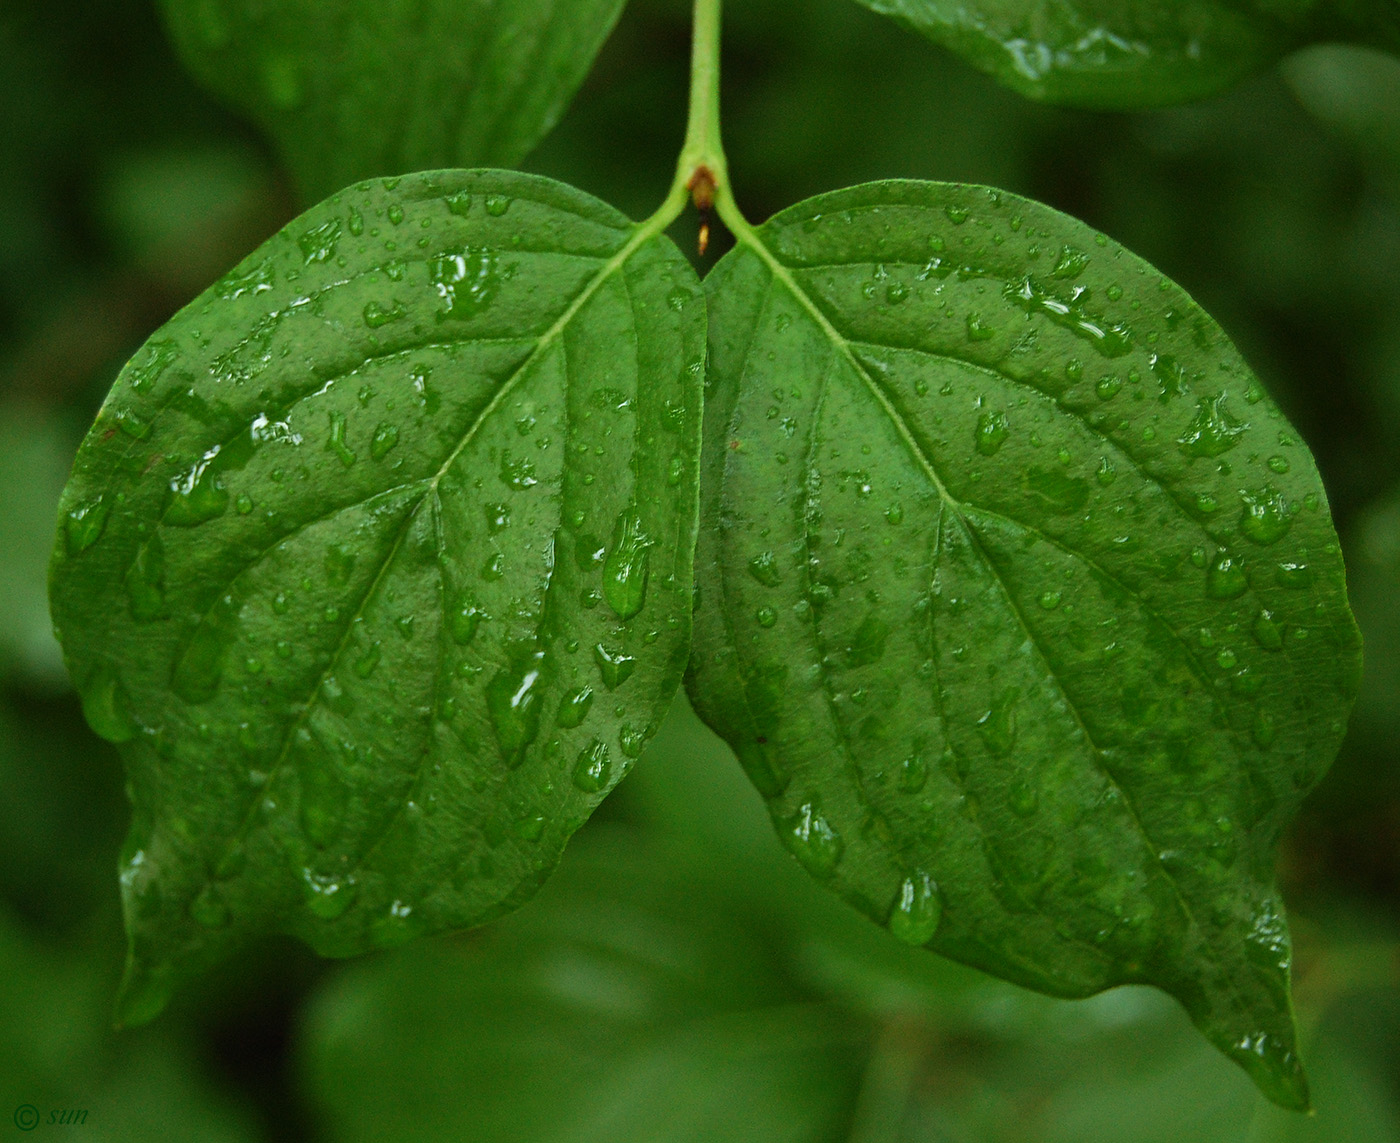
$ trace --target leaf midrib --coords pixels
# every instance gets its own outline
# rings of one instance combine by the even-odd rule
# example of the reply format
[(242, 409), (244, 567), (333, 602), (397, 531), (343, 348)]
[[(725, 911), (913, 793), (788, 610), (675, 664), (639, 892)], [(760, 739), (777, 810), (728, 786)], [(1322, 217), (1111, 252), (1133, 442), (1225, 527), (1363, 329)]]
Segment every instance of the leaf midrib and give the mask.
[[(288, 726), (277, 756), (268, 772), (263, 788), (270, 788), (284, 770), (295, 733), (304, 725), (314, 705), (315, 698), (345, 652), (356, 625), (395, 560), (422, 506), (436, 497), (438, 485), (486, 421), (568, 327), (573, 319), (611, 277), (622, 268), (639, 249), (656, 236), (656, 227), (642, 224), (634, 226), (630, 237), (587, 284), (548, 330), (541, 335), (535, 348), (502, 384), (495, 395), (481, 411), (435, 474), (428, 479), (415, 504), (405, 515), (392, 544), (369, 586), (346, 623), (344, 634), (310, 691), (300, 713)], [(255, 798), (228, 842), (235, 843), (246, 837), (256, 816), (261, 799)], [(210, 874), (207, 868), (200, 889), (209, 883)]]
[[(1116, 777), (1104, 764), (1094, 739), (1076, 705), (1051, 665), (1038, 640), (1027, 624), (999, 570), (990, 559), (963, 512), (961, 503), (951, 495), (901, 415), (859, 360), (848, 341), (835, 327), (756, 232), (741, 236), (741, 243), (757, 255), (772, 275), (783, 284), (824, 333), (833, 346), (861, 379), (891, 423), (910, 454), (936, 489), (944, 503), (953, 511), (978, 553), (981, 560), (1005, 597), (1020, 626), (1064, 698), (1067, 707), (1092, 751), (1096, 765), (1121, 796), (1141, 837), (1150, 859), (1159, 869), (1172, 890), (1190, 925), (1212, 945), (1218, 943), (1196, 918), (1181, 886), (1164, 862), (1131, 797)], [(1242, 1000), (1231, 976), (1228, 990), (1237, 1002)], [(1248, 1011), (1248, 1006), (1240, 1003), (1241, 1010)]]

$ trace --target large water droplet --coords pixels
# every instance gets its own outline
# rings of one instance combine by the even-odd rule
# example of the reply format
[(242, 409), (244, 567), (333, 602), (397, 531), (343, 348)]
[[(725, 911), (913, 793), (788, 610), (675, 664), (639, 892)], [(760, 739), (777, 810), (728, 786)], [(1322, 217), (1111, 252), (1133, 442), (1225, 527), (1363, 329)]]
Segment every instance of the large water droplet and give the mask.
[(1248, 428), (1248, 424), (1237, 420), (1227, 408), (1227, 394), (1223, 391), (1210, 398), (1199, 398), (1196, 416), (1177, 442), (1182, 451), (1192, 456), (1205, 457), (1217, 457), (1235, 448), (1238, 439)]
[(1073, 288), (1066, 297), (1058, 296), (1040, 285), (1029, 276), (1018, 282), (1009, 282), (1003, 295), (1030, 314), (1041, 314), (1057, 325), (1088, 341), (1101, 356), (1117, 359), (1132, 349), (1132, 336), (1127, 328), (1086, 312), (1084, 307), (1087, 291), (1080, 287)]
[(220, 450), (217, 445), (185, 473), (173, 479), (169, 487), (168, 502), (161, 521), (172, 526), (193, 527), (218, 517), (226, 511), (230, 496), (223, 485), (219, 470), (214, 463)]
[(465, 246), (445, 252), (428, 261), (430, 280), (442, 302), (436, 314), (438, 321), (470, 318), (484, 311), (494, 300), (501, 281), (495, 252), (489, 250)]
[(603, 574), (603, 594), (610, 607), (623, 620), (630, 619), (641, 611), (645, 600), (649, 570), (649, 548), (651, 541), (642, 528), (642, 522), (634, 510), (628, 510), (620, 515), (615, 526), (611, 544), (604, 561)]
[(748, 569), (752, 577), (760, 583), (769, 587), (776, 587), (780, 581), (780, 575), (774, 554), (770, 551), (766, 551), (751, 558), (748, 562)]
[(1263, 546), (1271, 545), (1287, 534), (1291, 527), (1292, 521), (1286, 501), (1276, 489), (1269, 487), (1259, 494), (1242, 493), (1243, 505), (1239, 529), (1252, 541)]
[(558, 725), (564, 728), (574, 728), (582, 724), (592, 703), (594, 695), (590, 687), (586, 686), (569, 690), (562, 699), (556, 718)]
[(610, 781), (612, 767), (608, 745), (596, 738), (579, 755), (573, 771), (573, 783), (580, 790), (587, 793), (596, 793), (604, 789)]
[(149, 622), (166, 617), (164, 590), (164, 556), (163, 545), (158, 534), (140, 546), (124, 577), (124, 584), (129, 600), (132, 617), (140, 622)]
[(102, 495), (87, 503), (76, 506), (65, 513), (64, 524), (66, 549), (69, 555), (76, 555), (91, 547), (101, 537), (107, 522), (110, 506)]
[(844, 843), (837, 831), (821, 813), (817, 801), (802, 803), (796, 814), (780, 822), (779, 835), (786, 848), (815, 876), (828, 877), (835, 869), (844, 851)]
[(982, 455), (990, 457), (997, 453), (1009, 435), (1009, 419), (1005, 411), (986, 411), (980, 415), (974, 433), (974, 442), (976, 450)]
[(357, 885), (353, 878), (340, 878), (330, 875), (319, 875), (309, 868), (303, 868), (302, 873), (303, 894), (308, 910), (317, 917), (324, 920), (334, 920), (343, 915), (353, 902), (357, 891)]
[(468, 646), (475, 637), (481, 621), (485, 616), (485, 612), (478, 604), (474, 595), (467, 593), (460, 597), (451, 615), (450, 629), (453, 640), (460, 646)]
[(1206, 593), (1209, 597), (1216, 599), (1229, 599), (1238, 597), (1248, 590), (1249, 584), (1242, 564), (1239, 559), (1221, 550), (1207, 572)]
[(1283, 632), (1270, 610), (1264, 609), (1259, 612), (1252, 626), (1252, 631), (1255, 639), (1262, 648), (1271, 651), (1280, 651), (1283, 646)]
[(308, 230), (298, 238), (298, 245), (303, 255), (304, 262), (308, 265), (314, 262), (323, 262), (334, 254), (341, 236), (341, 222), (337, 219), (331, 219)]
[(609, 690), (614, 690), (628, 679), (636, 668), (636, 658), (621, 651), (613, 652), (600, 643), (594, 646), (594, 655), (602, 680)]
[(109, 742), (120, 743), (128, 741), (135, 737), (138, 728), (130, 713), (126, 692), (114, 670), (103, 666), (81, 690), (83, 714), (94, 732)]
[(530, 648), (516, 654), (510, 664), (500, 670), (487, 686), (487, 707), (499, 742), (508, 765), (513, 767), (521, 762), (525, 751), (538, 734), (543, 686), (542, 677), (545, 664), (545, 651)]
[(902, 942), (915, 946), (923, 946), (936, 935), (942, 914), (942, 901), (936, 884), (923, 870), (917, 870), (913, 875), (904, 879), (897, 892), (888, 923), (891, 933)]
[(993, 754), (999, 756), (1009, 755), (1014, 747), (1017, 734), (1015, 708), (1020, 698), (1019, 688), (1005, 688), (990, 708), (977, 722), (977, 729), (987, 749)]

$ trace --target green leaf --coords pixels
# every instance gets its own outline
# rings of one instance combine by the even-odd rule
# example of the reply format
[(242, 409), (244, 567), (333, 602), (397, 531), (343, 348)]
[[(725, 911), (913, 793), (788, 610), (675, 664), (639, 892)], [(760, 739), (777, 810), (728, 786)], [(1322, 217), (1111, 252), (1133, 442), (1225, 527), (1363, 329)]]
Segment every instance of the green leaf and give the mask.
[(1334, 755), (1357, 687), (1359, 639), (1346, 603), (1341, 557), (1313, 460), (1215, 323), (1174, 284), (1102, 235), (1044, 206), (987, 188), (891, 181), (811, 199), (746, 235), (708, 279), (711, 340), (695, 643), (687, 689), (700, 715), (728, 740), (763, 795), (782, 840), (807, 869), (899, 937), (1048, 993), (1079, 997), (1118, 983), (1153, 982), (1180, 998), (1205, 1033), (1282, 1103), (1306, 1105), (1288, 998), (1289, 940), (1273, 878), (1275, 841)]
[(704, 1139), (751, 1143), (796, 1143), (837, 1138), (850, 1115), (866, 1033), (861, 1024), (829, 1006), (806, 1001), (776, 972), (773, 951), (718, 898), (674, 877), (660, 847), (597, 832), (577, 840), (555, 882), (526, 909), (470, 942), (435, 940), (343, 969), (311, 1000), (300, 1049), (306, 1086), (332, 1140), (440, 1140), (674, 1143)]
[(155, 1014), (177, 981), (256, 932), (288, 932), (327, 955), (348, 955), (497, 916), (528, 897), (551, 869), (567, 839), (630, 766), (670, 703), (685, 663), (689, 630), (705, 304), (693, 272), (672, 244), (582, 193), (538, 176), (446, 170), (354, 187), (306, 212), (175, 317), (123, 369), (80, 452), (64, 498), (51, 578), (54, 621), (93, 729), (122, 747), (136, 809), (121, 876), (132, 953), (121, 1013), (132, 1023)]
[(1266, 67), (1291, 50), (1316, 40), (1345, 39), (1400, 50), (1400, 21), (1381, 5), (1365, 6), (1339, 0), (1306, 0), (1285, 6), (1258, 0), (1192, 0), (1164, 5), (1147, 0), (1077, 0), (1049, 5), (1022, 0), (1001, 4), (944, 0), (857, 0), (955, 52), (1003, 84), (1028, 97), (1056, 104), (1103, 109), (1126, 109), (1168, 105), (1207, 97)]
[(313, 201), (358, 179), (437, 167), (514, 166), (550, 131), (572, 99), (621, 12), (625, 0), (426, 0), (323, 0), (315, 4), (242, 0), (161, 0), (167, 24), (184, 62), (201, 82), (234, 107), (249, 114), (272, 135), (305, 194)]

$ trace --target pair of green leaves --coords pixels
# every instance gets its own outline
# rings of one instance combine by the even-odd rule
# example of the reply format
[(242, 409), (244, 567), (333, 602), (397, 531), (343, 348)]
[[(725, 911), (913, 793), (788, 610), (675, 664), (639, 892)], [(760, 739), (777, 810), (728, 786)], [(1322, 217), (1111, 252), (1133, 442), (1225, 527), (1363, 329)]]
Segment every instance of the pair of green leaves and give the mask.
[(354, 186), (300, 217), (171, 321), (123, 370), (81, 451), (65, 497), (52, 577), (54, 619), (91, 723), (124, 751), (137, 811), (121, 872), (132, 949), (123, 1018), (151, 1017), (178, 981), (258, 932), (291, 932), (328, 955), (348, 955), (496, 917), (528, 897), (660, 723), (689, 657), (692, 701), (735, 750), (769, 805), (781, 839), (810, 871), (900, 938), (1056, 995), (1084, 995), (1127, 980), (1161, 985), (1281, 1103), (1305, 1103), (1288, 1002), (1289, 940), (1271, 874), (1277, 836), (1335, 751), (1356, 684), (1358, 646), (1321, 485), (1309, 456), (1217, 327), (1177, 287), (1101, 236), (1044, 206), (985, 188), (906, 182), (872, 184), (803, 203), (748, 233), (701, 285), (674, 245), (579, 192), (532, 175), (443, 171)]
[[(154, 1015), (177, 982), (258, 932), (291, 932), (328, 955), (348, 955), (496, 917), (528, 897), (657, 728), (687, 666), (694, 705), (733, 747), (769, 805), (781, 839), (805, 867), (896, 936), (1050, 993), (1081, 996), (1124, 981), (1160, 984), (1280, 1103), (1305, 1105), (1288, 997), (1289, 942), (1271, 871), (1277, 836), (1334, 754), (1356, 686), (1358, 639), (1345, 600), (1340, 555), (1313, 462), (1223, 335), (1180, 289), (1102, 236), (1046, 207), (982, 187), (878, 183), (801, 203), (740, 240), (703, 286), (655, 221), (638, 227), (587, 195), (547, 180), (497, 171), (446, 170), (352, 186), (309, 210), (178, 315), (124, 369), (80, 453), (65, 499), (52, 579), (53, 617), (92, 726), (123, 749), (136, 813), (121, 872), (132, 954), (121, 1009), (128, 1022)], [(458, 152), (514, 160), (546, 129), (582, 76), (619, 6), (453, 6), (445, 37), (427, 8), (349, 10), (341, 23), (209, 1), (169, 9), (179, 37), (225, 55), (206, 74), (257, 101), (308, 187)], [(446, 84), (466, 41), (475, 63)]]

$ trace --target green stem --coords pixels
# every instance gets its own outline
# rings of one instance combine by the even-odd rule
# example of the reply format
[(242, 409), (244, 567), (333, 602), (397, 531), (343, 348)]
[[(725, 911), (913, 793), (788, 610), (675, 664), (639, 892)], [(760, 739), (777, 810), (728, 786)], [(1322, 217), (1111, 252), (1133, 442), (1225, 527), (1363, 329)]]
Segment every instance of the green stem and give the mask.
[(654, 215), (641, 228), (649, 234), (658, 233), (676, 219), (693, 198), (697, 206), (705, 207), (706, 186), (713, 189), (713, 203), (721, 217), (733, 228), (732, 218), (737, 218), (747, 231), (748, 227), (737, 210), (728, 186), (728, 167), (721, 140), (720, 111), (720, 53), (722, 0), (694, 0), (691, 80), (688, 125), (674, 180), (666, 199)]

